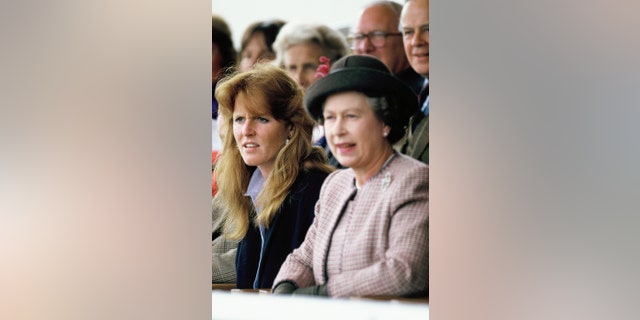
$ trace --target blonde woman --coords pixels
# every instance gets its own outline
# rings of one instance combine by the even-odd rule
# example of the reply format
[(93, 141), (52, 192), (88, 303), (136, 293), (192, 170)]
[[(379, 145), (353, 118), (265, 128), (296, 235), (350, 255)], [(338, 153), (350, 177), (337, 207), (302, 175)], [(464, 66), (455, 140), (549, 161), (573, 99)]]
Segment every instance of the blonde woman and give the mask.
[(326, 156), (321, 148), (312, 146), (311, 138), (314, 121), (304, 109), (302, 88), (283, 70), (270, 64), (258, 64), (248, 71), (235, 74), (218, 83), (215, 94), (220, 104), (219, 111), (227, 121), (223, 143), (224, 152), (218, 161), (215, 171), (217, 182), (220, 187), (217, 197), (228, 206), (223, 233), (230, 238), (239, 240), (236, 257), (237, 288), (270, 288), (277, 273), (286, 256), (301, 244), (314, 218), (314, 208), (323, 182), (332, 169), (326, 162)]

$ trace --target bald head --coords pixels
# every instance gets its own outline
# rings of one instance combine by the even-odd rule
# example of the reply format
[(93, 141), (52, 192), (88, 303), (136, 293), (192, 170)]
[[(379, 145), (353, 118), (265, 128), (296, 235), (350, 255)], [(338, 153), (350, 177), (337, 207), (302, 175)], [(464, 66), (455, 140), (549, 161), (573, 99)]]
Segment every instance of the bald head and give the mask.
[(379, 34), (378, 39), (373, 39), (370, 37), (365, 37), (360, 40), (351, 40), (351, 45), (354, 53), (371, 55), (379, 59), (395, 74), (409, 68), (409, 63), (404, 52), (402, 37), (398, 32), (401, 9), (401, 5), (392, 1), (377, 1), (370, 4), (360, 11), (355, 26), (353, 30), (353, 34), (371, 35), (374, 31)]

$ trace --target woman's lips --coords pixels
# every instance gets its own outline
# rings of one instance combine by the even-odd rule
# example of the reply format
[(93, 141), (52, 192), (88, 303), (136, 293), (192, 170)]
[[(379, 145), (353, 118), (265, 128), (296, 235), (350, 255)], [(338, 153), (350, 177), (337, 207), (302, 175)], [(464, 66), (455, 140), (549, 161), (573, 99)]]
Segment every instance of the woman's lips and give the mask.
[(243, 146), (243, 148), (248, 149), (254, 149), (259, 147), (259, 144), (254, 143), (250, 142), (249, 143), (245, 143), (241, 146)]
[(355, 148), (355, 144), (353, 143), (341, 143), (335, 145), (336, 149), (341, 153), (345, 153), (350, 151)]

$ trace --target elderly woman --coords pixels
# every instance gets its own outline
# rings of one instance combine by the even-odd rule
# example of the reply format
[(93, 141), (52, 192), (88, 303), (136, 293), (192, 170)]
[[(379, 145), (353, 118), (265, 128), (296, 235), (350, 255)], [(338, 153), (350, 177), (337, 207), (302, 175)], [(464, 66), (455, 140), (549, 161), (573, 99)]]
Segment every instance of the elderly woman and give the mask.
[(382, 62), (370, 56), (351, 55), (335, 63), (330, 73), (316, 82), (307, 90), (305, 101), (309, 112), (324, 124), (329, 146), (341, 164), (350, 168), (334, 172), (324, 181), (316, 207), (316, 217), (302, 245), (287, 257), (274, 282), (273, 292), (338, 296), (365, 296), (388, 295), (398, 296), (427, 295), (428, 286), (428, 166), (393, 150), (392, 144), (403, 137), (407, 117), (418, 110), (417, 100), (409, 87), (393, 76)]
[(273, 45), (276, 53), (276, 64), (287, 71), (305, 90), (314, 82), (318, 79), (315, 76), (320, 57), (324, 56), (328, 58), (330, 62), (334, 62), (348, 54), (348, 45), (345, 38), (342, 34), (327, 26), (321, 24), (303, 23), (297, 23), (289, 22), (282, 27)]
[(216, 181), (220, 187), (216, 197), (227, 206), (223, 232), (229, 239), (239, 239), (236, 256), (236, 288), (270, 288), (274, 278), (287, 255), (300, 245), (314, 217), (314, 207), (323, 181), (332, 170), (326, 163), (326, 156), (321, 148), (312, 146), (311, 137), (314, 122), (303, 107), (303, 94), (299, 85), (283, 70), (268, 64), (258, 64), (248, 71), (238, 73), (219, 82), (215, 94), (220, 104), (219, 113), (225, 120), (223, 143), (224, 150), (215, 168)]

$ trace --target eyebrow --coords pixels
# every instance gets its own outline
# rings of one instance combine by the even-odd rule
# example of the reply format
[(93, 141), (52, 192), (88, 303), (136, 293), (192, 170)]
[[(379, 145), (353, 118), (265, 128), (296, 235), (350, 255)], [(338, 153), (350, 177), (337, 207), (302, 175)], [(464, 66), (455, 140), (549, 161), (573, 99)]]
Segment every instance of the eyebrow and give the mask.
[(255, 114), (250, 112), (246, 114), (234, 113), (232, 116), (234, 118), (238, 116), (242, 116), (249, 119), (262, 118), (275, 118), (275, 117), (267, 113), (265, 113)]
[(338, 113), (355, 112), (362, 112), (363, 109), (362, 108), (354, 107), (348, 107), (348, 108), (338, 111), (329, 111), (323, 110), (323, 114), (326, 113)]
[(418, 28), (419, 29), (426, 27), (429, 27), (429, 23), (424, 23), (426, 24), (422, 24), (416, 27), (409, 26), (405, 26), (401, 25), (399, 28), (399, 30), (412, 29), (410, 30)]

